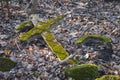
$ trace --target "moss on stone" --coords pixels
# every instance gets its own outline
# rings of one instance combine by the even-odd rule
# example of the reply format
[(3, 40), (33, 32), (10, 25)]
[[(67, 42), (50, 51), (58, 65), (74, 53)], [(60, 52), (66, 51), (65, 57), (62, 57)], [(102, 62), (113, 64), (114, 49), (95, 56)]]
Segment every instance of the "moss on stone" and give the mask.
[[(62, 16), (57, 16), (57, 18), (53, 18), (46, 21), (45, 24), (41, 24), (41, 22), (39, 26), (39, 24), (36, 26), (32, 28), (32, 29), (25, 33), (21, 34), (19, 39), (22, 41), (26, 41), (27, 40), (33, 36), (37, 34), (41, 34), (41, 33), (49, 30), (52, 25), (53, 25), (58, 21), (62, 19)], [(18, 26), (17, 30), (21, 29), (21, 27), (19, 28)], [(20, 25), (23, 26), (23, 24)], [(25, 23), (24, 22), (24, 24), (25, 24)]]
[(40, 34), (48, 29), (40, 27), (38, 28), (39, 27), (35, 27), (33, 28), (27, 32), (26, 33), (22, 33), (19, 38), (21, 41), (25, 41), (29, 39), (33, 36), (39, 34)]
[(71, 77), (76, 80), (96, 80), (94, 79), (98, 77), (98, 67), (96, 65), (92, 64), (83, 64), (81, 65), (75, 66), (68, 68), (64, 70), (65, 76)]
[(16, 33), (17, 32), (27, 25), (28, 26), (30, 26), (34, 24), (30, 21), (25, 21), (23, 22), (19, 25), (18, 26), (16, 29)]
[[(46, 42), (55, 55), (62, 60), (63, 60), (69, 56), (68, 52), (64, 49), (60, 43), (58, 42), (57, 41), (54, 36), (55, 35), (51, 35), (53, 34), (49, 31), (50, 32), (46, 32), (42, 34), (43, 37)], [(71, 59), (70, 62), (73, 63), (77, 63), (75, 61)]]
[(97, 80), (120, 80), (120, 76), (110, 75), (105, 75), (101, 77), (96, 79)]
[(86, 39), (91, 38), (95, 38), (100, 39), (107, 43), (111, 42), (111, 39), (105, 36), (93, 34), (94, 35), (84, 35), (77, 40), (76, 42), (79, 44), (83, 43)]
[(6, 72), (4, 71), (10, 71), (10, 69), (14, 68), (16, 64), (17, 63), (13, 61), (8, 58), (6, 58), (0, 57), (0, 71)]
[[(56, 46), (51, 47), (51, 49), (52, 49), (56, 56), (60, 58), (62, 60), (63, 60), (68, 57), (68, 54), (64, 48), (57, 42), (56, 41)], [(54, 45), (52, 44), (50, 44), (50, 46)], [(49, 42), (48, 43), (49, 45)]]
[(46, 22), (40, 21), (37, 23), (40, 25), (46, 24)]
[(48, 32), (44, 35), (45, 39), (46, 39), (50, 41), (51, 41), (55, 40), (55, 36), (50, 33), (52, 32)]

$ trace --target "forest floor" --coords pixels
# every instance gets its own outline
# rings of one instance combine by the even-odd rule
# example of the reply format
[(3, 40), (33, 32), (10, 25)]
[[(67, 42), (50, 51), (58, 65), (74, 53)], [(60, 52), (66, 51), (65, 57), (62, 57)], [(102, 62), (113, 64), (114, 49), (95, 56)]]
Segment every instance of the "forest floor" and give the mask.
[[(73, 57), (75, 59), (79, 57), (80, 62), (79, 60), (78, 64), (92, 63), (101, 66), (102, 70), (98, 73), (101, 75), (110, 74), (116, 75), (120, 75), (120, 2), (105, 2), (101, 0), (91, 0), (93, 1), (85, 0), (59, 0), (62, 2), (56, 2), (52, 0), (43, 0), (45, 1), (40, 1), (40, 3), (38, 7), (38, 12), (40, 16), (40, 21), (46, 20), (49, 18), (54, 17), (59, 14), (61, 15), (65, 15), (63, 19), (60, 23), (60, 24), (55, 27), (51, 29), (51, 31), (55, 36), (56, 38), (68, 52), (69, 54), (73, 54), (77, 53), (77, 55)], [(59, 65), (56, 67), (51, 67), (54, 65), (60, 62), (60, 60), (55, 56), (41, 37), (40, 35), (35, 36), (29, 40), (25, 42), (23, 42), (19, 41), (19, 34), (15, 32), (15, 28), (23, 21), (27, 20), (28, 16), (24, 13), (23, 9), (25, 5), (24, 4), (18, 5), (14, 5), (13, 3), (13, 8), (11, 8), (11, 13), (9, 17), (7, 17), (6, 9), (3, 10), (5, 11), (0, 13), (0, 56), (3, 57), (9, 57), (9, 58), (17, 63), (16, 67), (7, 72), (1, 72), (0, 70), (0, 80), (7, 80), (5, 79), (12, 80), (72, 80), (71, 78), (65, 77), (62, 71), (65, 68), (74, 65), (63, 64)], [(100, 52), (88, 46), (79, 46), (75, 41), (85, 34), (96, 34), (103, 35), (109, 37), (112, 41), (112, 51), (108, 51), (106, 50), (101, 46), (100, 50), (102, 50), (102, 52)], [(108, 57), (110, 57), (109, 61)], [(2, 16), (5, 15), (5, 17)]]

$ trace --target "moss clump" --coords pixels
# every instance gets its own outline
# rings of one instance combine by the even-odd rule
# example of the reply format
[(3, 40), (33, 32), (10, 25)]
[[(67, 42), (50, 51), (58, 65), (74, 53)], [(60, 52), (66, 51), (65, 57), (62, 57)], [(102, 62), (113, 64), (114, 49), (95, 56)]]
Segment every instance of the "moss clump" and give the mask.
[(10, 71), (10, 68), (11, 70), (14, 66), (15, 68), (16, 62), (13, 61), (8, 58), (6, 58), (0, 57), (0, 71), (6, 72), (4, 71)]
[(92, 64), (83, 64), (81, 65), (75, 66), (68, 68), (64, 70), (65, 76), (71, 77), (76, 80), (96, 80), (94, 79), (98, 77), (98, 67), (96, 65)]
[(37, 72), (36, 72), (32, 74), (34, 75), (33, 76), (37, 78), (41, 75)]
[(100, 39), (107, 43), (110, 43), (111, 41), (111, 39), (105, 36), (93, 34), (94, 35), (84, 35), (76, 41), (76, 42), (80, 44), (84, 42), (86, 39), (91, 38), (95, 38)]
[[(46, 42), (55, 55), (62, 60), (63, 60), (69, 56), (68, 52), (64, 49), (60, 43), (58, 42), (57, 41), (54, 36), (55, 35), (51, 35), (53, 34), (49, 31), (50, 32), (46, 32), (42, 34), (43, 37)], [(75, 61), (71, 59), (70, 62), (73, 63), (77, 63)]]
[(120, 76), (110, 75), (105, 75), (100, 78), (95, 79), (97, 80), (120, 80)]

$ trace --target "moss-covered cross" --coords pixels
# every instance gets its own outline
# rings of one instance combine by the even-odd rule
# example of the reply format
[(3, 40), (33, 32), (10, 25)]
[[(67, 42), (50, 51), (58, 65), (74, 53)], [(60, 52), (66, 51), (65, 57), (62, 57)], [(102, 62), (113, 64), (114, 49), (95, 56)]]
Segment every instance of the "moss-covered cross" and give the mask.
[[(31, 27), (30, 28), (26, 33), (22, 33), (19, 38), (21, 41), (25, 41), (29, 39), (33, 36), (37, 34), (43, 35), (42, 36), (43, 38), (54, 54), (61, 60), (67, 59), (66, 58), (70, 55), (68, 53), (62, 46), (55, 38), (55, 37), (50, 31), (50, 27), (57, 22), (62, 19), (62, 16), (57, 16), (57, 18), (53, 18), (48, 20), (45, 22), (38, 22), (35, 26)], [(22, 28), (24, 31), (24, 27), (27, 26), (32, 26), (32, 22), (30, 21), (27, 21), (23, 22), (17, 27), (16, 32), (19, 32)], [(71, 63), (75, 63), (75, 62), (72, 58), (70, 61)]]
[[(31, 27), (32, 28), (25, 33), (22, 33), (19, 38), (21, 41), (26, 41), (32, 37), (33, 36), (37, 34), (41, 34), (40, 35), (44, 32), (49, 31), (50, 27), (51, 26), (57, 22), (58, 21), (62, 19), (62, 18), (63, 17), (59, 16), (56, 18), (47, 20), (46, 22), (38, 22), (35, 26), (31, 24), (33, 24), (32, 21), (27, 21), (23, 22), (17, 27), (16, 32), (18, 32), (26, 26), (33, 26), (34, 27)], [(26, 29), (27, 29), (27, 28), (26, 27)], [(28, 28), (29, 28), (29, 27), (28, 27)]]

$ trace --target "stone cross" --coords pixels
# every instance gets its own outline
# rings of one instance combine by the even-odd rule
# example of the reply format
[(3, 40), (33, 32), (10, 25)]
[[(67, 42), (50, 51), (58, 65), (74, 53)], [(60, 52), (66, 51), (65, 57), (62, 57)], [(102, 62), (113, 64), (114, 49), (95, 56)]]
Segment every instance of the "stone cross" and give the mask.
[[(43, 38), (53, 53), (61, 60), (63, 60), (68, 59), (69, 55), (69, 54), (62, 46), (55, 38), (55, 37), (50, 31), (50, 27), (55, 24), (60, 20), (62, 19), (62, 16), (57, 16), (57, 18), (53, 18), (48, 20), (45, 22), (39, 22), (32, 27), (29, 28), (27, 32), (22, 33), (19, 38), (21, 41), (25, 41), (29, 39), (33, 36), (37, 34), (43, 35), (42, 36)], [(28, 27), (25, 28), (25, 25), (32, 25), (32, 22), (30, 21), (26, 21), (24, 22), (23, 22), (17, 27), (16, 32), (19, 32), (22, 28), (24, 31), (24, 27), (26, 30)], [(70, 59), (69, 62), (72, 63), (77, 63), (72, 59)]]

